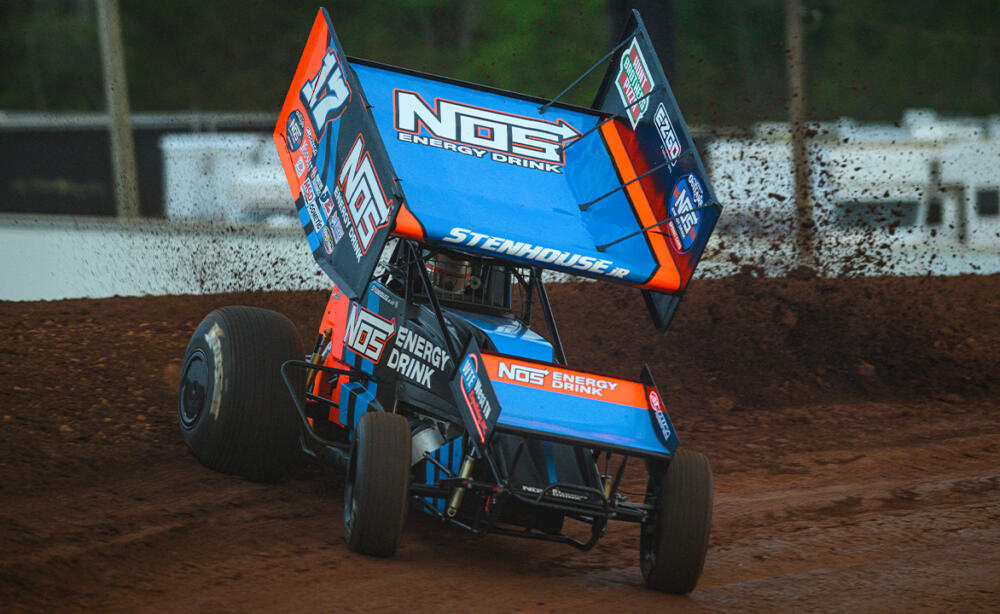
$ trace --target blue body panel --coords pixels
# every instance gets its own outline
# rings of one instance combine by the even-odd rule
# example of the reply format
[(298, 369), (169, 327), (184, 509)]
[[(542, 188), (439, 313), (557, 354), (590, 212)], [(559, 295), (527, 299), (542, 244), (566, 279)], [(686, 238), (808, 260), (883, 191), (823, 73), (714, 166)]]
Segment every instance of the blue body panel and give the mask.
[[(596, 448), (601, 444), (657, 455), (673, 454), (678, 444), (676, 433), (670, 424), (670, 435), (665, 446), (657, 436), (652, 425), (649, 410), (549, 391), (530, 388), (493, 380), (493, 386), (502, 408), (497, 424), (499, 428), (508, 427), (536, 433), (545, 433), (580, 442), (594, 442)], [(664, 414), (668, 424), (670, 419)]]
[[(372, 380), (366, 386), (359, 382), (350, 382), (342, 386), (339, 402), (339, 423), (348, 425), (350, 401), (352, 395), (357, 397), (353, 417), (354, 424), (350, 424), (350, 438), (354, 437), (354, 428), (361, 417), (373, 405), (377, 404), (376, 397), (378, 390), (378, 385)], [(364, 356), (360, 356), (345, 346), (343, 360), (349, 364), (356, 364), (359, 360), (361, 370), (369, 375), (373, 374), (374, 363)], [(378, 312), (380, 300), (379, 296), (370, 290), (378, 282), (371, 282), (366, 293), (362, 298), (367, 308), (372, 311)]]
[[(443, 445), (431, 454), (434, 458), (454, 474), (458, 474), (463, 456), (463, 447), (461, 437)], [(442, 471), (433, 463), (427, 461), (425, 469), (424, 483), (435, 484), (441, 479), (449, 476)], [(437, 508), (439, 512), (444, 513), (446, 508), (446, 499), (442, 498), (424, 497), (425, 501)]]
[[(467, 154), (443, 148), (445, 140), (434, 139), (434, 145), (411, 142), (413, 134), (397, 128), (396, 91), (413, 92), (430, 106), (441, 100), (571, 127), (579, 135), (597, 126), (599, 114), (554, 107), (539, 115), (538, 103), (434, 79), (356, 63), (352, 66), (361, 81), (377, 126), (404, 189), (409, 208), (423, 226), (427, 243), (451, 246), (496, 256), (496, 244), (491, 249), (487, 236), (530, 244), (608, 263), (590, 270), (582, 270), (579, 258), (567, 267), (568, 258), (547, 263), (531, 258), (502, 255), (512, 259), (582, 275), (639, 283), (647, 281), (657, 265), (643, 236), (635, 236), (600, 253), (595, 247), (641, 229), (623, 192), (617, 191), (583, 213), (577, 206), (617, 188), (620, 181), (599, 134), (594, 132), (565, 150), (565, 164), (556, 164), (548, 171), (514, 165), (492, 158), (497, 152), (484, 148), (465, 147), (483, 154)], [(420, 124), (415, 134), (422, 138), (433, 138), (433, 134)], [(468, 231), (463, 241), (454, 240), (455, 227)], [(629, 270), (621, 278), (608, 275), (617, 267)], [(481, 240), (468, 233), (481, 233)]]
[(498, 352), (533, 360), (548, 362), (553, 359), (553, 349), (551, 343), (533, 331), (518, 320), (451, 310), (446, 311), (464, 319), (486, 333)]

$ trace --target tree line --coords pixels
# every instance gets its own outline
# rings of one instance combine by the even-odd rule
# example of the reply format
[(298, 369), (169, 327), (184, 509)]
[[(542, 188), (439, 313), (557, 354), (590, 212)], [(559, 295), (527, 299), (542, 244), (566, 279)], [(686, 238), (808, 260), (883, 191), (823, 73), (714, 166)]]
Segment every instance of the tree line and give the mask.
[[(943, 114), (983, 116), (1000, 113), (1000, 3), (990, 0), (943, 2), (936, 0), (803, 0), (806, 48), (808, 117), (823, 120), (844, 116), (871, 121), (897, 121), (905, 108), (930, 107)], [(324, 1), (347, 53), (400, 66), (542, 96), (553, 96), (610, 48), (625, 0), (560, 1), (552, 0), (398, 0), (394, 2)], [(314, 1), (174, 0), (168, 3), (120, 0), (131, 104), (134, 111), (278, 111), (318, 6)], [(779, 0), (646, 0), (648, 14), (671, 21), (662, 31), (674, 34), (659, 50), (667, 49), (673, 89), (690, 123), (719, 126), (740, 126), (763, 120), (785, 119), (787, 98), (783, 2)], [(104, 103), (93, 0), (23, 0), (0, 4), (0, 110), (100, 111)], [(598, 70), (569, 96), (569, 102), (588, 105), (603, 71)]]

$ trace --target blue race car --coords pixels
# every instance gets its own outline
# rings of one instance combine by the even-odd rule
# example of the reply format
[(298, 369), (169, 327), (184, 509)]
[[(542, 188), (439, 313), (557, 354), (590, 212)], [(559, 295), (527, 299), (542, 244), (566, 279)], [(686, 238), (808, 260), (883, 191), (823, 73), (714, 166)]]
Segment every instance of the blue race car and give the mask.
[[(277, 481), (303, 452), (327, 467), (347, 468), (344, 533), (351, 550), (390, 557), (399, 545), (409, 505), (480, 536), (492, 533), (564, 543), (585, 550), (600, 540), (610, 519), (641, 523), (640, 564), (647, 585), (661, 591), (684, 594), (694, 589), (704, 563), (712, 518), (712, 474), (705, 455), (678, 448), (678, 437), (648, 367), (634, 380), (569, 367), (542, 280), (556, 272), (639, 287), (657, 330), (665, 331), (721, 211), (638, 12), (615, 49), (593, 108), (583, 108), (346, 57), (324, 9), (316, 19), (273, 135), (310, 249), (334, 284), (313, 351), (307, 356), (293, 324), (276, 312), (232, 306), (208, 314), (190, 340), (181, 374), (179, 413), (182, 435), (195, 456), (210, 468), (259, 481)], [(628, 459), (641, 459), (649, 476), (642, 500), (631, 500), (619, 489)], [(563, 528), (569, 522), (589, 527), (589, 539), (571, 537)], [(532, 331), (532, 316), (541, 312), (548, 338)]]

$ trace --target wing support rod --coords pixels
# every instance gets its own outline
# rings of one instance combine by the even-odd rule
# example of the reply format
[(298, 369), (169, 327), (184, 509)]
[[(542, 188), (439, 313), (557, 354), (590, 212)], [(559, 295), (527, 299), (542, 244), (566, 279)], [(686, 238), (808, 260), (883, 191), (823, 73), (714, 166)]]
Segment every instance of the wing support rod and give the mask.
[(688, 157), (693, 155), (695, 149), (690, 149), (680, 154), (677, 158), (671, 160), (667, 160), (629, 181), (621, 184), (616, 188), (597, 198), (587, 202), (577, 205), (581, 211), (585, 211), (591, 206), (601, 200), (625, 188), (629, 185), (643, 178), (648, 175), (669, 165), (674, 164), (683, 158)]
[(539, 114), (543, 114), (548, 108), (574, 87), (581, 82), (584, 78), (601, 65), (624, 46), (630, 39), (627, 37), (582, 74), (560, 93), (555, 97), (543, 105), (538, 108)]
[(591, 129), (585, 132), (578, 137), (562, 147), (563, 153), (568, 149), (605, 125), (615, 119), (620, 119), (624, 118), (624, 113), (629, 109), (647, 98), (657, 90), (657, 87), (654, 88), (618, 112), (609, 116), (600, 122)]
[(596, 246), (597, 251), (604, 252), (607, 248), (634, 236), (641, 234), (667, 223), (689, 214), (721, 205), (715, 202), (710, 203), (670, 217), (617, 239), (608, 243)]

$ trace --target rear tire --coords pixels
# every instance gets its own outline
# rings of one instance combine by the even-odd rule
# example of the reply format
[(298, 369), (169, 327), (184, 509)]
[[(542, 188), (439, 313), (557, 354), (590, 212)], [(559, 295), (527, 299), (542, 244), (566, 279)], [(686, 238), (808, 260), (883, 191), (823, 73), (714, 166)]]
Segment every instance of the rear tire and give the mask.
[(372, 556), (389, 557), (394, 554), (401, 540), (407, 511), (410, 470), (410, 454), (411, 436), (408, 422), (402, 415), (371, 411), (362, 416), (355, 431), (346, 482), (344, 512), (345, 538), (351, 550)]
[(656, 590), (676, 594), (686, 594), (694, 589), (703, 569), (711, 527), (713, 483), (711, 470), (707, 457), (702, 454), (680, 449), (675, 454), (658, 484), (651, 477), (648, 491), (656, 498), (655, 513), (643, 524), (640, 540), (640, 565), (646, 585)]
[[(230, 306), (212, 312), (205, 317), (190, 340), (182, 368), (178, 403), (179, 421), (183, 439), (196, 458), (208, 468), (262, 482), (273, 482), (284, 476), (297, 455), (301, 426), (291, 396), (281, 377), (280, 367), (287, 359), (303, 360), (304, 352), (297, 330), (285, 316), (269, 310), (242, 306)], [(302, 396), (304, 389), (304, 375), (300, 369), (290, 373), (298, 395)]]

